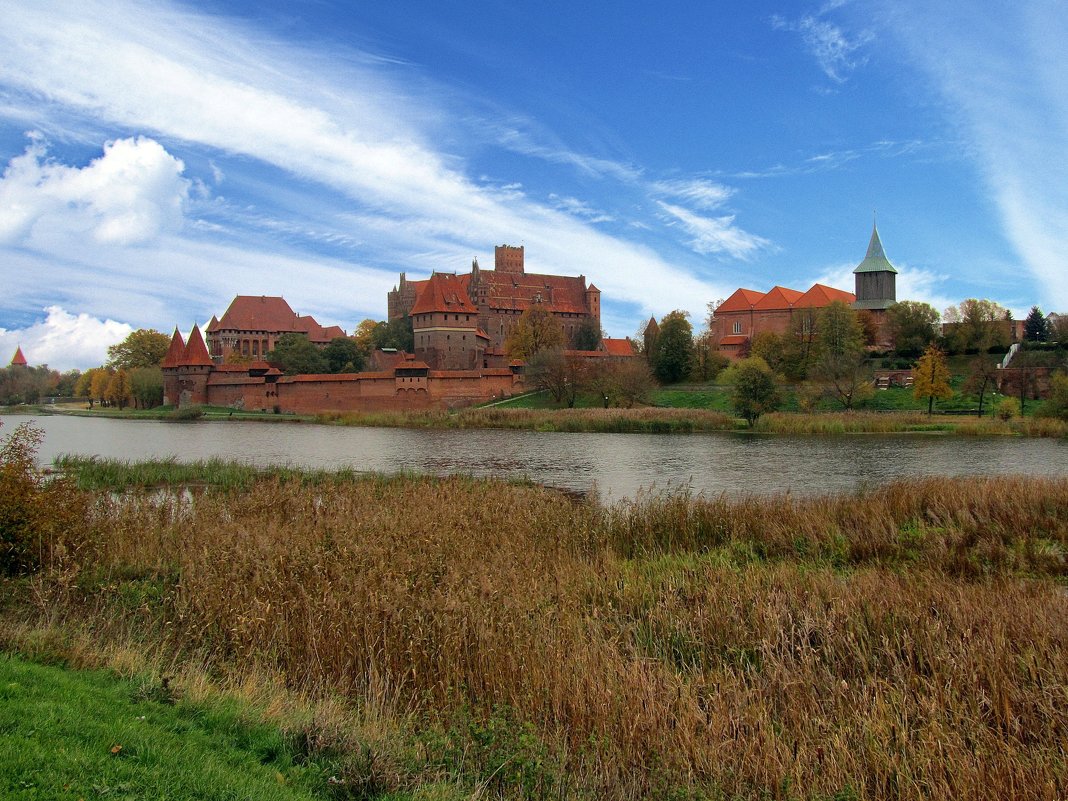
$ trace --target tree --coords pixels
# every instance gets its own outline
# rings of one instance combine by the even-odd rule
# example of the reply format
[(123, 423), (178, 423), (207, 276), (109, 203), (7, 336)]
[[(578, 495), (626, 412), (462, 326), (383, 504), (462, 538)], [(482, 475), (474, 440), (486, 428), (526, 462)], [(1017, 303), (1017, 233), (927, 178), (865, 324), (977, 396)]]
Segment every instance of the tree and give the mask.
[(127, 336), (122, 342), (108, 347), (108, 367), (131, 369), (139, 367), (158, 367), (165, 357), (169, 348), (171, 337), (152, 329), (138, 329)]
[(603, 333), (597, 320), (592, 317), (586, 317), (579, 325), (574, 334), (574, 348), (577, 350), (593, 351), (599, 349), (603, 338)]
[(92, 375), (90, 383), (90, 397), (95, 399), (103, 405), (107, 404), (108, 387), (113, 371), (109, 368), (96, 368), (91, 371)]
[(900, 356), (914, 358), (920, 356), (937, 337), (937, 328), (939, 321), (939, 315), (936, 309), (927, 303), (906, 300), (895, 303), (887, 308), (886, 315), (888, 337), (896, 353)]
[(1031, 309), (1024, 323), (1024, 339), (1033, 342), (1040, 342), (1047, 341), (1050, 333), (1048, 324), (1046, 318), (1039, 307), (1035, 305)]
[(505, 351), (513, 359), (528, 361), (541, 351), (562, 347), (565, 340), (563, 331), (558, 321), (546, 307), (540, 304), (533, 304), (525, 310), (508, 336), (504, 344)]
[(146, 409), (153, 408), (162, 404), (164, 390), (162, 372), (159, 367), (140, 367), (129, 370), (130, 395), (133, 399), (135, 407)]
[(988, 350), (993, 347), (1007, 347), (1008, 342), (1007, 331), (1004, 321), (1011, 319), (1009, 312), (994, 301), (971, 298), (963, 301), (956, 307), (951, 307), (944, 312), (947, 322), (955, 323), (953, 329), (947, 337), (949, 346), (956, 352), (965, 352), (971, 350)]
[(566, 404), (570, 409), (574, 406), (578, 393), (585, 388), (587, 380), (587, 361), (580, 357), (566, 355), (561, 347), (540, 350), (529, 360), (527, 372), (538, 389), (547, 390), (557, 404)]
[(323, 351), (331, 373), (358, 372), (363, 369), (366, 357), (355, 339), (345, 336), (333, 338)]
[(128, 371), (124, 368), (120, 368), (110, 375), (105, 391), (105, 396), (108, 402), (121, 410), (126, 406), (129, 401), (131, 393), (131, 385)]
[(717, 350), (711, 331), (706, 331), (694, 339), (691, 363), (691, 380), (700, 383), (711, 381), (729, 364), (729, 359)]
[(969, 373), (962, 387), (962, 392), (978, 395), (978, 409), (977, 416), (982, 416), (984, 400), (987, 390), (991, 388), (996, 377), (998, 365), (987, 355), (979, 354), (971, 362), (969, 366)]
[(649, 359), (655, 377), (662, 383), (676, 383), (689, 375), (693, 346), (692, 327), (688, 319), (688, 312), (674, 309), (659, 322), (659, 332), (653, 344)]
[(734, 374), (734, 384), (731, 400), (735, 412), (745, 419), (748, 426), (752, 427), (761, 414), (776, 410), (780, 401), (772, 373), (759, 359), (746, 359), (733, 366)]
[(933, 413), (933, 403), (935, 399), (947, 399), (953, 396), (953, 391), (949, 384), (949, 371), (944, 353), (936, 346), (932, 344), (926, 350), (924, 354), (915, 365), (913, 372), (914, 377), (913, 390), (915, 399), (928, 399), (928, 415)]
[(632, 358), (608, 364), (605, 369), (607, 376), (607, 387), (605, 394), (609, 396), (613, 405), (629, 408), (635, 405), (648, 402), (655, 387), (655, 382), (650, 367), (644, 359)]
[(391, 321), (375, 323), (370, 333), (370, 339), (371, 349), (393, 349), (410, 353), (414, 350), (414, 334), (410, 317), (406, 315)]
[(275, 347), (267, 356), (267, 361), (281, 370), (287, 375), (306, 374), (319, 374), (327, 372), (329, 364), (322, 350), (310, 342), (305, 335), (296, 333), (284, 333), (276, 340)]
[(1068, 375), (1061, 372), (1052, 376), (1050, 386), (1050, 396), (1043, 404), (1039, 411), (1042, 416), (1053, 417), (1063, 420), (1068, 421)]
[(814, 366), (810, 373), (822, 384), (825, 395), (850, 410), (856, 402), (870, 396), (873, 390), (864, 347), (864, 330), (856, 312), (840, 301), (834, 301), (820, 311), (817, 320), (817, 331), (816, 342), (818, 355)]

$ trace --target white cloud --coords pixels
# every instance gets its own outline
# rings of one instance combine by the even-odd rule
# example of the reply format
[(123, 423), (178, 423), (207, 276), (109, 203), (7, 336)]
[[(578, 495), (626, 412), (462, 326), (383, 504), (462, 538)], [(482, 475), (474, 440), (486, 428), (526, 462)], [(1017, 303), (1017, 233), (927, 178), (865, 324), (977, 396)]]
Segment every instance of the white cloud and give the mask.
[[(898, 274), (895, 282), (897, 299), (923, 302), (928, 303), (940, 313), (948, 306), (960, 301), (951, 298), (946, 292), (949, 276), (921, 268), (915, 268), (900, 264), (895, 264)], [(855, 292), (855, 278), (853, 271), (857, 265), (853, 263), (828, 266), (809, 283), (799, 289), (805, 290), (814, 282), (851, 292)]]
[[(817, 16), (807, 15), (796, 21), (790, 21), (779, 15), (774, 15), (772, 19), (773, 28), (799, 33), (805, 46), (826, 76), (837, 83), (844, 83), (852, 71), (865, 62), (865, 58), (857, 57), (856, 52), (871, 40), (871, 33), (862, 33), (851, 39), (839, 26)], [(833, 3), (821, 9), (821, 13), (832, 11), (845, 3)]]
[(13, 353), (20, 346), (28, 362), (32, 365), (48, 364), (51, 368), (63, 371), (74, 369), (84, 370), (104, 363), (107, 358), (107, 348), (125, 339), (134, 329), (128, 324), (109, 319), (100, 319), (85, 313), (72, 314), (56, 305), (45, 308), (46, 318), (18, 331), (0, 329), (0, 354)]
[(615, 218), (608, 214), (592, 207), (587, 203), (576, 198), (560, 196), (554, 193), (548, 197), (554, 207), (573, 216), (587, 220), (591, 223), (612, 222)]
[(694, 251), (701, 254), (725, 254), (738, 259), (745, 259), (751, 256), (758, 250), (770, 246), (770, 242), (764, 238), (745, 232), (734, 225), (734, 215), (706, 217), (677, 205), (657, 200), (657, 205), (667, 214), (674, 224), (680, 224), (691, 238), (689, 244)]
[(31, 244), (34, 239), (73, 236), (80, 240), (86, 233), (99, 243), (124, 245), (141, 244), (154, 240), (161, 232), (178, 230), (182, 221), (182, 206), (189, 194), (190, 182), (181, 176), (185, 166), (154, 140), (139, 137), (105, 143), (103, 155), (82, 168), (63, 165), (48, 160), (46, 146), (36, 138), (21, 156), (12, 159), (0, 180), (0, 244)]
[(720, 207), (733, 195), (735, 190), (730, 187), (704, 179), (676, 179), (654, 182), (650, 187), (654, 195), (663, 195), (687, 202), (698, 209), (712, 209)]

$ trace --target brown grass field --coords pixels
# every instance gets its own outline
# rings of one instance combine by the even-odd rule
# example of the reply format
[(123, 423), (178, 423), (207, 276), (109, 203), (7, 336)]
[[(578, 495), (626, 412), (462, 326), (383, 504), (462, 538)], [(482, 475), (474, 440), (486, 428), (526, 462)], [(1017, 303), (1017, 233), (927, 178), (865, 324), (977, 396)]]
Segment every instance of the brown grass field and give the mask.
[(268, 686), (278, 709), (295, 693), (320, 711), (300, 719), (298, 735), (310, 746), (351, 753), (346, 798), (869, 799), (1057, 799), (1068, 793), (1068, 480), (1010, 478), (913, 481), (850, 496), (725, 499), (662, 494), (607, 508), (536, 487), (481, 480), (404, 477), (307, 481), (267, 475), (237, 489), (84, 491), (63, 480), (7, 494), (6, 507), (34, 517), (40, 571), (3, 581), (2, 647), (73, 664), (109, 664), (231, 687)]

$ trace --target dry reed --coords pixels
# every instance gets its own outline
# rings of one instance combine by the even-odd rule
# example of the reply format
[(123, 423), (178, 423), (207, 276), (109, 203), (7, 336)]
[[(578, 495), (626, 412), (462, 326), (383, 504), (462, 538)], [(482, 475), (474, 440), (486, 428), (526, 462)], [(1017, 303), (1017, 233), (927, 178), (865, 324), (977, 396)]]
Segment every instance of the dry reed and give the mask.
[[(87, 522), (79, 573), (46, 574), (34, 581), (42, 612), (79, 618), (103, 640), (135, 636), (182, 659), (196, 655), (233, 670), (266, 671), (307, 692), (337, 692), (445, 735), (422, 739), (422, 760), (443, 770), (451, 754), (474, 754), (498, 720), (522, 733), (502, 746), (512, 754), (481, 778), (495, 794), (551, 797), (928, 798), (1055, 798), (1068, 786), (1068, 635), (1063, 624), (1068, 610), (1068, 481), (1014, 478), (912, 481), (857, 495), (814, 498), (701, 499), (669, 494), (604, 508), (533, 487), (466, 479), (407, 478), (313, 486), (272, 477), (240, 490), (205, 492), (190, 503), (176, 495), (97, 496)], [(531, 752), (527, 731), (545, 746)], [(130, 596), (129, 581), (150, 593)]]

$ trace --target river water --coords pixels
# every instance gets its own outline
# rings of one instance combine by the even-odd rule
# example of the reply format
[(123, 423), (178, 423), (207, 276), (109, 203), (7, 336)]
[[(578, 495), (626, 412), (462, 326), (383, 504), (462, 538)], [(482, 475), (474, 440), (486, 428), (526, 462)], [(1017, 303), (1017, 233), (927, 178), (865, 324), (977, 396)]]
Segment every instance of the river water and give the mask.
[(0, 416), (0, 437), (31, 418), (46, 436), (37, 458), (45, 465), (62, 453), (132, 460), (173, 457), (181, 461), (221, 458), (262, 466), (283, 465), (330, 469), (349, 467), (364, 471), (393, 472), (405, 470), (425, 473), (526, 478), (547, 485), (580, 492), (595, 492), (605, 501), (636, 497), (643, 491), (688, 489), (694, 493), (740, 495), (790, 491), (799, 494), (848, 491), (904, 477), (1015, 474), (1068, 475), (1068, 443), (1058, 440), (999, 437), (979, 438), (925, 434), (899, 435), (783, 436), (736, 433), (672, 435), (636, 434), (584, 434), (486, 430), (428, 430), (323, 426), (305, 423), (201, 422), (182, 423), (56, 416)]

